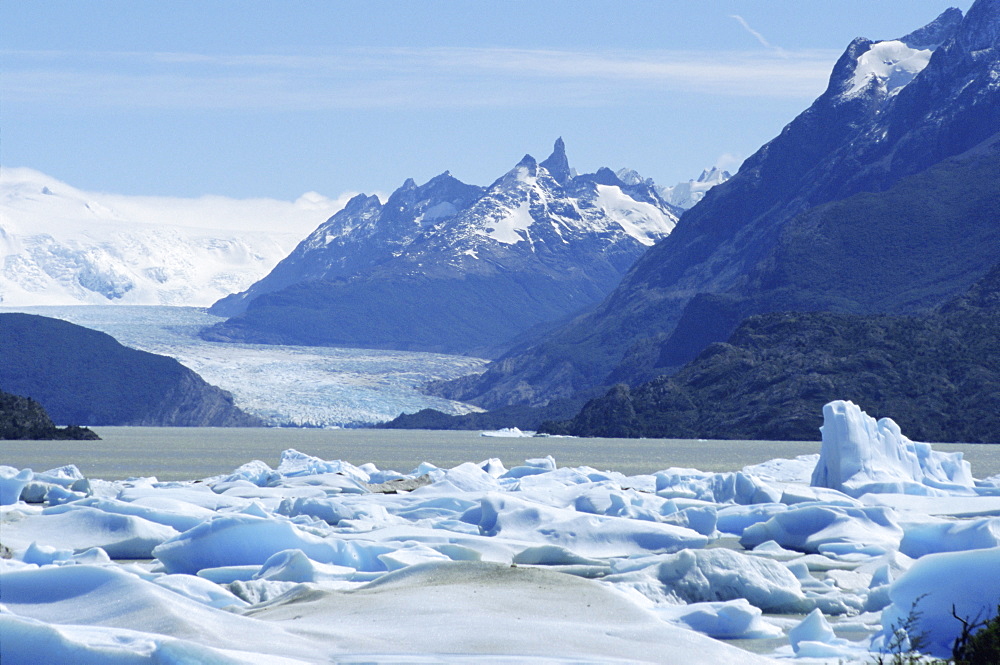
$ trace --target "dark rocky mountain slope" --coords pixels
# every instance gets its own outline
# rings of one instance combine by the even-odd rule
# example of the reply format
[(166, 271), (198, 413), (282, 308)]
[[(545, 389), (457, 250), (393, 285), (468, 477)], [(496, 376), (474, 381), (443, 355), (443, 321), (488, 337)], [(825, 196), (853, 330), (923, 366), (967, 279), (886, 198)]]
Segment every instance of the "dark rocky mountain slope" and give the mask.
[(260, 426), (262, 422), (238, 409), (229, 393), (211, 385), (174, 359), (125, 347), (109, 335), (60, 320), (28, 314), (4, 313), (0, 317), (0, 387), (12, 393), (29, 397), (41, 404), (52, 419), (59, 424), (159, 426)]
[(570, 421), (543, 424), (542, 431), (583, 436), (804, 440), (817, 440), (823, 404), (836, 399), (850, 399), (874, 416), (891, 416), (912, 439), (928, 441), (1000, 442), (1000, 263), (964, 295), (925, 315), (859, 315), (827, 312), (766, 314), (751, 317), (741, 324), (726, 343), (714, 343), (673, 376), (656, 379), (634, 389), (621, 384), (588, 404)]
[[(683, 215), (674, 232), (641, 257), (619, 285), (600, 305), (532, 345), (499, 358), (484, 374), (434, 387), (435, 393), (492, 409), (510, 405), (541, 405), (621, 381), (632, 385), (675, 371), (711, 343), (726, 340), (741, 320), (751, 315), (786, 310), (856, 313), (908, 313), (934, 306), (963, 292), (1000, 259), (998, 163), (1000, 144), (1000, 0), (977, 0), (965, 17), (951, 9), (929, 25), (893, 43), (855, 39), (834, 67), (826, 93), (743, 164), (736, 176), (709, 191), (703, 200)], [(919, 72), (912, 62), (927, 62)]]

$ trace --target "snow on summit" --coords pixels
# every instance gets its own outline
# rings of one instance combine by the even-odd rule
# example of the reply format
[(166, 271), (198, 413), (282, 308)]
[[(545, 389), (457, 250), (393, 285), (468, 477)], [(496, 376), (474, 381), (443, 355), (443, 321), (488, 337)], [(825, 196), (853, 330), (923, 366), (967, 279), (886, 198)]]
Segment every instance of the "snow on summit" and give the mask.
[(911, 48), (900, 40), (877, 42), (858, 58), (856, 70), (845, 95), (850, 96), (863, 91), (874, 80), (885, 86), (887, 94), (891, 96), (897, 93), (911, 81), (921, 71), (927, 66), (933, 50)]
[(119, 195), (83, 191), (29, 168), (3, 168), (0, 184), (0, 305), (11, 306), (96, 304), (207, 306), (224, 295), (244, 289), (272, 269), (316, 223), (343, 207), (344, 202), (310, 191), (293, 202), (264, 199), (237, 200), (213, 195), (194, 199)]

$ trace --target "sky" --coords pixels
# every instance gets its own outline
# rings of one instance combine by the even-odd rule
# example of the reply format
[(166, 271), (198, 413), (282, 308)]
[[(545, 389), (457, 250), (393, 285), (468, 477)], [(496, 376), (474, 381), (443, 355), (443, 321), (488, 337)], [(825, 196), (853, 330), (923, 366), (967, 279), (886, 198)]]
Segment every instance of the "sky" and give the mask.
[(694, 177), (715, 164), (733, 170), (824, 91), (833, 64), (853, 38), (895, 39), (929, 22), (950, 5), (967, 11), (973, 0), (792, 0), (646, 0), (366, 1), (107, 0), (7, 0), (0, 3), (0, 167), (29, 167), (88, 191), (165, 197), (267, 197), (291, 201), (312, 190), (334, 198), (345, 192), (389, 193), (410, 176), (420, 184), (446, 170), (467, 183), (488, 185), (528, 154), (544, 160), (558, 136), (564, 137), (571, 165), (581, 172), (629, 167), (665, 186)]

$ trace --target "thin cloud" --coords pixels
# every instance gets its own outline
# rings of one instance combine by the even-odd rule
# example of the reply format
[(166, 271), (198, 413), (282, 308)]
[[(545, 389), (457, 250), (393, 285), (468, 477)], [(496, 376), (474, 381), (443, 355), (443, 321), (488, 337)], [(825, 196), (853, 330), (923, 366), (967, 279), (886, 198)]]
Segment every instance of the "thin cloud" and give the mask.
[(660, 103), (666, 94), (695, 93), (726, 97), (811, 98), (821, 92), (837, 53), (826, 51), (800, 51), (793, 55), (772, 46), (765, 52), (665, 51), (617, 52), (474, 48), (358, 49), (319, 55), (213, 55), (193, 53), (139, 53), (5, 52), (1, 92), (8, 103), (43, 103), (57, 106), (169, 108), (222, 108), (256, 110), (317, 110), (343, 108), (458, 108), (535, 106), (540, 103), (564, 107), (626, 103)]
[(734, 19), (765, 48), (785, 57), (789, 57), (789, 55), (785, 50), (778, 46), (774, 45), (759, 32), (750, 26), (748, 22), (741, 16), (733, 13), (730, 17)]

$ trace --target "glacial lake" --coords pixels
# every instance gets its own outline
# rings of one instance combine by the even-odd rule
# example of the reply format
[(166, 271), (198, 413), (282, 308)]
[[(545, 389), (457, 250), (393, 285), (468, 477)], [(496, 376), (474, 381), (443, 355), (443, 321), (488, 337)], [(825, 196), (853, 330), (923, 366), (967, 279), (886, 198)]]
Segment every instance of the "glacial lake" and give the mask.
[[(586, 466), (633, 475), (675, 467), (695, 468), (704, 471), (733, 471), (775, 458), (791, 458), (820, 451), (820, 441), (802, 442), (531, 437), (527, 438), (482, 437), (478, 431), (443, 431), (355, 429), (95, 427), (102, 441), (0, 441), (0, 464), (41, 471), (73, 463), (88, 477), (111, 480), (154, 475), (161, 481), (198, 479), (229, 472), (256, 458), (275, 468), (283, 450), (291, 448), (327, 460), (341, 459), (359, 465), (373, 461), (379, 468), (408, 472), (425, 460), (445, 469), (467, 461), (478, 462), (496, 456), (509, 468), (527, 459), (552, 455), (559, 466)], [(971, 464), (974, 478), (986, 478), (1000, 473), (1000, 445), (976, 444), (933, 444), (934, 449), (946, 452), (962, 451)]]

